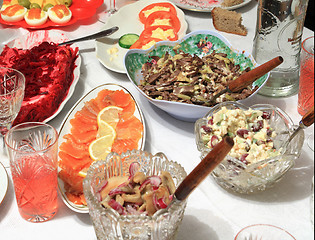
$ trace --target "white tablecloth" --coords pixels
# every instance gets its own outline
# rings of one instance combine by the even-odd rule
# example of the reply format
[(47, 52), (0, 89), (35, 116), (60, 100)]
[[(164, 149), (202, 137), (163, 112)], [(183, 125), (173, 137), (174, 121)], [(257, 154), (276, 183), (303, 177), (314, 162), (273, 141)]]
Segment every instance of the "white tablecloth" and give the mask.
[[(298, 240), (309, 240), (314, 239), (310, 210), (311, 183), (314, 172), (314, 155), (305, 142), (302, 154), (294, 166), (275, 187), (255, 195), (241, 195), (230, 193), (221, 188), (209, 177), (190, 195), (186, 212), (178, 237), (179, 240), (206, 240), (232, 240), (241, 229), (249, 225), (263, 223), (276, 225), (287, 230)], [(189, 173), (200, 161), (200, 155), (196, 147), (194, 133), (194, 124), (177, 120), (152, 105), (136, 91), (129, 81), (126, 75), (112, 72), (105, 68), (96, 58), (94, 41), (78, 43), (82, 58), (81, 75), (73, 96), (58, 116), (49, 123), (58, 129), (65, 116), (73, 104), (83, 95), (93, 88), (103, 83), (118, 83), (130, 90), (142, 107), (147, 127), (147, 134), (145, 150), (153, 153), (164, 152), (169, 159), (180, 162)], [(70, 211), (60, 198), (59, 205), (59, 211), (53, 220), (43, 223), (36, 224), (27, 222), (20, 217), (15, 199), (10, 171), (8, 169), (9, 181), (9, 187), (8, 192), (0, 208), (0, 240), (41, 239), (97, 239), (88, 214), (81, 214)], [(246, 37), (222, 33), (235, 47), (251, 52), (256, 24), (256, 14), (257, 2), (253, 1), (246, 6), (237, 10), (243, 15), (243, 23), (249, 30)], [(103, 13), (106, 8), (105, 3), (93, 18), (68, 27), (60, 28), (71, 39), (97, 32), (104, 24), (100, 21), (106, 22), (107, 15)], [(297, 94), (291, 97), (275, 99), (258, 95), (248, 104), (263, 103), (270, 103), (276, 105), (286, 111), (292, 118), (294, 122), (298, 123), (301, 117), (297, 112)], [(189, 25), (188, 32), (201, 29), (214, 30), (210, 13), (203, 13), (184, 11)], [(2, 45), (28, 31), (19, 28), (0, 26), (0, 41)], [(314, 34), (311, 30), (305, 29), (303, 39)], [(314, 131), (313, 127), (306, 131), (306, 138)], [(117, 2), (119, 7), (126, 2), (122, 0)]]

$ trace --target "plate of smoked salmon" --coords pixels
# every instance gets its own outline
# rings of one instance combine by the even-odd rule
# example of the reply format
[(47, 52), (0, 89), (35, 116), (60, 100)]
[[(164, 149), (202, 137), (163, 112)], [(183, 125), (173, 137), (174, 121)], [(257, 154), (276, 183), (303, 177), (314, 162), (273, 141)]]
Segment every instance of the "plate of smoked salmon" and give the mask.
[(145, 125), (143, 115), (139, 106), (132, 94), (125, 88), (116, 84), (103, 84), (93, 89), (79, 100), (69, 112), (62, 125), (59, 134), (59, 145), (58, 168), (59, 168), (58, 181), (59, 189), (64, 202), (71, 210), (81, 213), (88, 213), (89, 211), (84, 196), (82, 183), (89, 167), (94, 161), (106, 159), (107, 154), (111, 152), (116, 152), (120, 154), (125, 151), (134, 149), (143, 150), (145, 142)]

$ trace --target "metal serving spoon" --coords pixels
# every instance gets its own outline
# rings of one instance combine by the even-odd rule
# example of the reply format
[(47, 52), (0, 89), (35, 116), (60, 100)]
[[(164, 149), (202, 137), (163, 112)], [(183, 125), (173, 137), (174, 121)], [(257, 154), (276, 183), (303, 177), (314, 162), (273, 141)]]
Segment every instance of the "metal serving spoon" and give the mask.
[(295, 129), (293, 133), (290, 136), (286, 144), (285, 143), (285, 148), (287, 147), (292, 140), (297, 134), (300, 130), (304, 129), (310, 126), (314, 123), (314, 105), (302, 118), (297, 129)]
[(119, 30), (119, 27), (116, 26), (109, 29), (104, 30), (95, 34), (94, 34), (80, 38), (76, 39), (61, 43), (57, 44), (60, 46), (70, 44), (77, 42), (90, 40), (95, 39), (96, 39), (111, 35), (112, 34), (118, 30)]
[(247, 72), (246, 72), (240, 76), (235, 80), (229, 83), (227, 87), (212, 97), (209, 102), (211, 103), (215, 103), (215, 100), (220, 96), (225, 93), (229, 92), (236, 93), (245, 88), (261, 77), (263, 76), (273, 69), (278, 66), (283, 62), (283, 58), (281, 56), (277, 56), (279, 57), (274, 58), (267, 62)]

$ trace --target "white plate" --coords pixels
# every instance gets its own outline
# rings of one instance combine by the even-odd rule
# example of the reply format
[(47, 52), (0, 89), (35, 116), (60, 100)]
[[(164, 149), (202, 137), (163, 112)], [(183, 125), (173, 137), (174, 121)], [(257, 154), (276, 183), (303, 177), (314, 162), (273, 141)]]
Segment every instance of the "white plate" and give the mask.
[(171, 1), (180, 8), (192, 11), (203, 12), (211, 12), (214, 7), (221, 7), (230, 10), (232, 10), (243, 7), (244, 6), (251, 2), (253, 0), (244, 0), (244, 2), (240, 4), (235, 5), (230, 7), (222, 7), (221, 4), (223, 1), (224, 0), (220, 0), (216, 3), (213, 2), (208, 0), (169, 0)]
[(3, 165), (0, 162), (0, 205), (1, 205), (7, 193), (8, 185), (8, 176), (6, 171)]
[[(142, 0), (137, 2), (127, 5), (123, 7), (116, 13), (111, 16), (103, 27), (102, 30), (110, 28), (114, 26), (118, 26), (119, 30), (110, 36), (105, 38), (96, 40), (96, 55), (99, 61), (107, 68), (115, 72), (122, 73), (126, 73), (124, 65), (124, 57), (128, 50), (129, 49), (122, 48), (118, 45), (118, 41), (121, 36), (125, 34), (130, 33), (140, 34), (144, 29), (144, 25), (140, 21), (138, 17), (139, 12), (146, 6), (153, 3), (164, 2), (169, 2), (166, 0)], [(186, 35), (188, 25), (185, 19), (185, 16), (182, 10), (181, 10), (173, 4), (176, 7), (177, 15), (181, 23), (181, 27), (178, 33), (178, 37), (179, 39)], [(114, 48), (118, 48), (117, 56), (111, 55), (108, 52), (108, 50)]]
[[(138, 150), (142, 150), (144, 149), (146, 134), (145, 128), (145, 123), (143, 115), (139, 105), (136, 100), (129, 91), (125, 88), (116, 84), (112, 84), (104, 84), (97, 87), (92, 90), (84, 96), (75, 104), (66, 117), (64, 121), (61, 126), (59, 134), (59, 140), (58, 145), (59, 143), (59, 147), (64, 140), (63, 136), (69, 133), (71, 128), (70, 120), (73, 118), (77, 111), (81, 110), (86, 102), (97, 97), (97, 95), (100, 91), (105, 89), (112, 90), (122, 90), (126, 93), (130, 94), (136, 105), (134, 115), (136, 117), (140, 120), (143, 125), (143, 134), (138, 144)], [(72, 210), (79, 213), (88, 213), (89, 211), (88, 206), (75, 204), (68, 200), (65, 193), (64, 184), (62, 180), (58, 178), (58, 183), (60, 192), (63, 200), (66, 205)]]
[[(20, 37), (11, 41), (7, 44), (9, 47), (13, 48), (13, 47), (25, 49), (30, 49), (35, 46), (38, 45), (44, 41), (58, 43), (70, 40), (69, 39), (69, 38), (65, 36), (62, 32), (51, 30), (42, 30), (40, 31), (34, 31)], [(75, 62), (76, 67), (74, 69), (74, 78), (72, 83), (68, 91), (68, 93), (66, 97), (60, 105), (55, 113), (49, 117), (44, 120), (43, 122), (47, 122), (51, 120), (58, 115), (63, 108), (67, 101), (69, 100), (73, 93), (76, 85), (79, 79), (80, 74), (81, 58), (79, 54)], [(75, 45), (77, 44), (73, 44), (70, 46), (74, 49), (79, 46)]]

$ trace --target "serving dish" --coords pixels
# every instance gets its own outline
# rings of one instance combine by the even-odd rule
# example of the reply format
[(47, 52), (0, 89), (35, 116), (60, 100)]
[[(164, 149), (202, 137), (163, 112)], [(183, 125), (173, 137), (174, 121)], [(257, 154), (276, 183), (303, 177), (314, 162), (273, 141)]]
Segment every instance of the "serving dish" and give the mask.
[(223, 7), (222, 4), (223, 1), (221, 0), (218, 1), (214, 0), (211, 1), (207, 0), (170, 0), (179, 7), (186, 10), (200, 12), (211, 12), (214, 7), (220, 7), (224, 8), (228, 10), (232, 10), (240, 8), (250, 3), (253, 0), (244, 0), (243, 3), (238, 4), (233, 6), (227, 7)]
[(297, 127), (288, 115), (276, 106), (265, 104), (258, 104), (248, 107), (242, 104), (235, 102), (226, 102), (217, 105), (210, 110), (204, 117), (196, 121), (195, 126), (195, 134), (197, 147), (201, 154), (201, 160), (210, 149), (205, 143), (204, 133), (203, 132), (204, 126), (208, 126), (208, 121), (213, 114), (219, 111), (224, 107), (228, 109), (255, 110), (259, 110), (268, 114), (270, 117), (268, 121), (271, 128), (275, 133), (276, 137), (271, 137), (274, 147), (280, 154), (248, 164), (229, 155), (221, 163), (211, 174), (217, 183), (222, 187), (230, 191), (246, 194), (262, 191), (273, 186), (276, 182), (280, 181), (284, 174), (290, 170), (294, 166), (295, 160), (299, 158), (304, 141), (304, 131), (299, 131), (295, 138), (289, 144), (285, 149), (285, 145), (289, 137)]
[(70, 21), (66, 23), (61, 24), (55, 23), (50, 20), (48, 20), (45, 24), (38, 26), (32, 26), (28, 25), (24, 19), (22, 21), (16, 22), (7, 22), (2, 19), (1, 14), (0, 17), (0, 23), (4, 25), (12, 26), (16, 26), (24, 28), (33, 29), (42, 29), (50, 27), (57, 28), (59, 28), (65, 26), (71, 25), (77, 22), (77, 21), (87, 19), (93, 17), (96, 13), (97, 8), (98, 8), (103, 4), (103, 0), (74, 0), (72, 4), (69, 9), (70, 9), (72, 13), (72, 17)]
[(8, 176), (6, 171), (4, 167), (0, 161), (0, 205), (1, 205), (7, 193), (8, 187)]
[[(143, 125), (143, 130), (142, 137), (138, 144), (138, 150), (143, 150), (144, 149), (146, 134), (145, 129), (145, 124), (143, 115), (138, 103), (137, 103), (135, 99), (132, 95), (127, 89), (122, 86), (116, 84), (112, 84), (108, 83), (109, 84), (104, 84), (97, 87), (93, 89), (80, 99), (72, 108), (64, 120), (61, 126), (59, 133), (59, 140), (58, 144), (59, 146), (65, 141), (64, 136), (70, 132), (71, 126), (70, 121), (78, 111), (82, 109), (85, 103), (90, 100), (96, 98), (98, 93), (103, 90), (122, 90), (126, 93), (129, 94), (135, 103), (135, 109), (134, 116), (140, 120)], [(83, 213), (88, 213), (89, 211), (88, 207), (84, 205), (76, 204), (70, 201), (66, 195), (65, 186), (64, 188), (64, 183), (59, 176), (58, 180), (58, 184), (62, 199), (67, 206), (72, 210), (76, 212)], [(59, 167), (59, 172), (61, 170)]]
[[(226, 38), (217, 32), (205, 30), (203, 30), (188, 33), (184, 38), (174, 42), (166, 41), (159, 42), (154, 46), (147, 50), (132, 49), (125, 55), (125, 66), (128, 77), (132, 83), (147, 100), (177, 119), (186, 121), (193, 122), (202, 117), (211, 109), (210, 107), (198, 105), (176, 102), (153, 99), (145, 94), (138, 86), (143, 77), (141, 73), (142, 65), (150, 60), (150, 56), (158, 56), (160, 57), (164, 55), (166, 51), (172, 54), (175, 54), (173, 48), (179, 44), (180, 45), (179, 49), (187, 53), (201, 57), (209, 54), (214, 50), (219, 53), (226, 53), (229, 59), (234, 59), (235, 64), (239, 64), (242, 71), (248, 67), (253, 68), (258, 66), (253, 57), (249, 53), (233, 48), (233, 47)], [(251, 88), (258, 87), (250, 96), (243, 100), (239, 100), (242, 102), (247, 100), (254, 96), (265, 83), (269, 77), (269, 73), (254, 82)], [(208, 41), (210, 47), (202, 48), (198, 47), (201, 39)]]
[[(12, 48), (14, 47), (24, 49), (29, 49), (33, 47), (38, 45), (44, 41), (57, 43), (67, 41), (70, 39), (66, 35), (61, 32), (54, 30), (40, 30), (38, 31), (30, 32), (25, 35), (19, 37), (7, 43), (6, 45)], [(49, 117), (42, 122), (48, 122), (57, 116), (63, 108), (64, 106), (71, 97), (74, 91), (76, 85), (79, 79), (80, 75), (81, 58), (79, 54), (75, 62), (76, 67), (75, 67), (73, 72), (74, 78), (72, 83), (69, 89), (66, 97), (55, 112)], [(70, 48), (74, 49), (78, 47), (75, 43)]]
[(129, 166), (135, 162), (140, 164), (140, 172), (144, 172), (146, 176), (159, 175), (163, 171), (169, 172), (174, 181), (176, 188), (187, 175), (183, 167), (176, 162), (168, 160), (166, 156), (162, 153), (158, 153), (154, 155), (144, 151), (134, 151), (128, 151), (119, 155), (112, 153), (108, 155), (106, 161), (100, 161), (93, 163), (88, 172), (87, 176), (84, 180), (84, 191), (90, 211), (90, 216), (98, 239), (136, 239), (140, 240), (157, 239), (162, 240), (171, 239), (175, 239), (180, 225), (183, 219), (187, 201), (176, 202), (165, 209), (161, 209), (155, 212), (153, 216), (146, 216), (145, 214), (135, 215), (121, 215), (116, 211), (110, 208), (104, 208), (99, 201), (97, 195), (100, 192), (97, 192), (107, 179), (113, 176), (129, 176)]
[[(124, 57), (128, 50), (119, 46), (118, 41), (121, 36), (128, 33), (134, 33), (139, 35), (144, 29), (144, 25), (140, 21), (138, 15), (141, 10), (146, 6), (153, 3), (164, 2), (169, 2), (166, 0), (157, 0), (149, 1), (145, 0), (141, 0), (134, 3), (125, 6), (118, 10), (115, 14), (111, 16), (101, 30), (104, 29), (110, 28), (114, 26), (118, 26), (119, 30), (115, 33), (109, 37), (101, 39), (96, 40), (96, 55), (99, 61), (107, 68), (112, 71), (120, 73), (126, 73), (124, 66)], [(181, 23), (181, 27), (178, 33), (178, 38), (182, 38), (186, 34), (188, 26), (183, 11), (178, 8), (173, 4), (176, 7), (177, 15)], [(116, 49), (119, 51), (112, 55), (107, 52), (112, 49)]]

